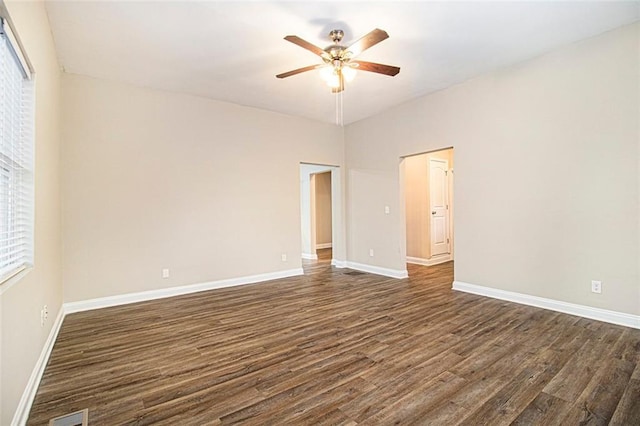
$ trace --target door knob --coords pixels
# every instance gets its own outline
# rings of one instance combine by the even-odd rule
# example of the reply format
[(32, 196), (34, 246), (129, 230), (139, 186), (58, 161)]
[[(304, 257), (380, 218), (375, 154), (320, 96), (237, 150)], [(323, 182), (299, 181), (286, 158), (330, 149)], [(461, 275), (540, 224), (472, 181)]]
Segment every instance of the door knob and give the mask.
[(436, 214), (436, 211), (432, 211), (431, 214), (434, 215)]

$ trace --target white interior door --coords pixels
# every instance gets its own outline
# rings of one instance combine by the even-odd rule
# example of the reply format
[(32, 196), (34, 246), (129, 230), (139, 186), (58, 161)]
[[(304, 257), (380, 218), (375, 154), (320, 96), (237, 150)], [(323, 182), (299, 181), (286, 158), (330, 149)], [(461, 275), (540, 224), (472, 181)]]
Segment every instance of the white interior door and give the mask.
[(430, 235), (431, 257), (450, 253), (449, 230), (448, 171), (448, 161), (446, 160), (433, 158), (429, 160), (429, 177), (430, 199)]

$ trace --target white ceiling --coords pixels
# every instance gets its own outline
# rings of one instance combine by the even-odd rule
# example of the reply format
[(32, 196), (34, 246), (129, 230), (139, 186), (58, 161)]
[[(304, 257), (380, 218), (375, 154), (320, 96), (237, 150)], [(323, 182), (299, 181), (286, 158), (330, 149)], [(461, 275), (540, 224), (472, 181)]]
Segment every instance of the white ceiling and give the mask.
[(317, 56), (282, 39), (291, 33), (322, 47), (330, 44), (326, 36), (331, 29), (338, 28), (345, 30), (345, 44), (349, 44), (375, 28), (385, 29), (391, 37), (363, 53), (359, 59), (399, 66), (402, 72), (394, 78), (360, 71), (343, 93), (345, 123), (353, 122), (425, 94), (444, 88), (498, 68), (534, 57), (555, 48), (639, 20), (640, 2), (372, 2), (368, 1), (310, 2), (184, 1), (170, 2), (148, 1), (49, 1), (46, 5), (61, 65), (68, 72), (120, 81), (142, 86), (187, 93), (328, 122), (335, 122), (336, 99), (314, 71), (281, 80), (275, 74), (321, 62)]

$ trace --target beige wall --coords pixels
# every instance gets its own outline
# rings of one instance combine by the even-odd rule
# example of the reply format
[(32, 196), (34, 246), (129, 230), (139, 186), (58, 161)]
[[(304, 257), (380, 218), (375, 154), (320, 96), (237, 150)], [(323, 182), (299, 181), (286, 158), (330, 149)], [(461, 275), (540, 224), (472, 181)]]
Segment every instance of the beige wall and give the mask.
[[(7, 7), (36, 72), (35, 149), (35, 266), (21, 279), (0, 295), (1, 327), (0, 381), (1, 397), (0, 425), (10, 424), (19, 401), (62, 304), (59, 166), (59, 107), (60, 95), (59, 80), (60, 74), (46, 14), (42, 2), (17, 2), (9, 1)], [(44, 326), (40, 326), (40, 311), (46, 303), (49, 309), (49, 317)]]
[[(428, 153), (409, 156), (404, 159), (404, 180), (406, 223), (406, 256), (425, 260), (431, 258), (430, 229), (430, 197), (429, 174), (429, 162), (431, 158), (447, 160), (449, 169), (453, 169), (453, 149), (449, 149)], [(450, 187), (449, 200), (450, 211), (453, 212), (453, 191)], [(450, 226), (450, 239), (453, 240), (452, 226)]]
[(316, 245), (332, 243), (332, 231), (331, 180), (331, 172), (327, 172), (323, 173), (315, 174), (315, 205), (316, 241)]
[[(348, 260), (400, 270), (404, 268), (405, 251), (404, 242), (405, 223), (401, 208), (392, 209), (388, 216), (381, 213), (384, 205), (400, 206), (399, 157), (451, 146), (455, 147), (455, 243), (456, 251), (455, 278), (459, 281), (623, 312), (640, 315), (639, 226), (639, 88), (640, 62), (638, 46), (639, 28), (638, 23), (571, 45), (522, 64), (495, 72), (403, 105), (372, 118), (348, 126), (345, 131), (348, 187)], [(599, 296), (590, 292), (590, 280), (603, 280), (603, 292)], [(375, 258), (367, 257), (367, 250), (374, 245), (378, 248)]]
[[(343, 130), (336, 126), (201, 98), (140, 88), (66, 73), (63, 77), (63, 172), (64, 300), (68, 302), (300, 268), (300, 229), (299, 162), (343, 165)], [(161, 279), (162, 268), (170, 268), (170, 279)], [(283, 253), (287, 254), (287, 262), (280, 260)]]

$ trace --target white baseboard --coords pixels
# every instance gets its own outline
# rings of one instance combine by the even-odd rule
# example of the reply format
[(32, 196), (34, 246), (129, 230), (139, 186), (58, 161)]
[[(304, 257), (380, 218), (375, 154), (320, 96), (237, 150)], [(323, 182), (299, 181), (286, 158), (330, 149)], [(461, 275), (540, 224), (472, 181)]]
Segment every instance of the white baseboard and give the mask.
[(21, 397), (13, 417), (11, 424), (13, 426), (21, 426), (26, 424), (35, 396), (58, 334), (66, 314), (63, 306), (61, 306), (40, 354)]
[(633, 328), (640, 329), (640, 316), (581, 305), (550, 299), (476, 285), (458, 281), (454, 281), (452, 286), (453, 290), (465, 292), (536, 307), (560, 312)]
[(406, 259), (406, 263), (416, 264), (426, 266), (432, 266), (453, 260), (451, 254), (440, 256), (435, 256), (429, 259), (407, 256)]
[(204, 291), (222, 288), (255, 283), (300, 275), (303, 275), (303, 268), (294, 269), (235, 278), (214, 281), (202, 283), (134, 293), (106, 297), (74, 302), (64, 303), (65, 313), (71, 313), (84, 311), (151, 300)]
[(371, 265), (364, 264), (348, 261), (345, 262), (345, 267), (352, 269), (375, 274), (399, 279), (407, 278), (408, 274), (407, 270), (398, 270), (387, 268)]
[(316, 244), (316, 249), (323, 249), (332, 248), (332, 243), (330, 242), (328, 243), (326, 243)]
[(347, 261), (332, 259), (331, 261), (331, 265), (336, 267), (339, 268), (346, 268), (347, 266)]
[(307, 260), (317, 260), (318, 258), (317, 254), (301, 253), (301, 258)]

